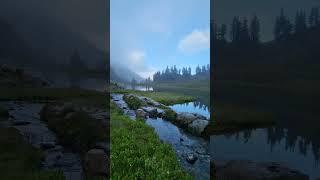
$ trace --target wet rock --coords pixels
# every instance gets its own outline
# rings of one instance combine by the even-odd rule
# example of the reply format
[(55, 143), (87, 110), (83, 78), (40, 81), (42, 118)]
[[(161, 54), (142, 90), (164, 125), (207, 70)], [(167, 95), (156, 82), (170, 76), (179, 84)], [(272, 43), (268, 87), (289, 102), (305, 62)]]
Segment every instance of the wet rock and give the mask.
[(143, 118), (143, 119), (147, 117), (147, 113), (142, 109), (138, 109), (134, 112), (136, 112), (136, 117), (139, 118)]
[(103, 175), (107, 176), (108, 170), (108, 157), (104, 150), (100, 149), (92, 149), (88, 151), (85, 156), (85, 167), (84, 167), (87, 174), (94, 175)]
[(194, 154), (188, 154), (186, 158), (187, 162), (191, 164), (193, 164), (197, 161), (198, 157)]
[(206, 119), (208, 118), (202, 115), (197, 113), (193, 113), (194, 116), (198, 119), (208, 120)]
[(19, 121), (14, 121), (11, 123), (15, 126), (23, 126), (31, 124), (31, 122), (25, 121), (21, 121), (23, 120)]
[(236, 179), (259, 180), (296, 180), (308, 180), (309, 178), (308, 176), (300, 172), (286, 167), (278, 163), (268, 162), (264, 162), (260, 163), (249, 161), (238, 160), (236, 161), (231, 161), (223, 163), (216, 162), (216, 175), (217, 179)]
[(95, 144), (94, 149), (100, 149), (104, 150), (104, 152), (108, 154), (110, 150), (109, 144), (104, 142), (99, 142)]
[(194, 120), (191, 124), (188, 125), (188, 128), (187, 128), (190, 133), (194, 134), (199, 136), (202, 135), (202, 134), (207, 126), (209, 125), (209, 121), (205, 120), (197, 119), (198, 120)]
[(40, 143), (40, 145), (41, 149), (45, 150), (52, 149), (55, 147), (55, 142), (42, 142), (44, 143)]
[(162, 118), (164, 116), (165, 112), (163, 109), (157, 108), (157, 113), (158, 113), (157, 117)]
[(142, 107), (143, 110), (148, 113), (149, 117), (151, 118), (155, 118), (159, 115), (158, 114), (157, 108), (153, 107)]
[(181, 143), (183, 141), (185, 140), (182, 138), (180, 138)]
[(178, 113), (177, 115), (176, 122), (177, 123), (181, 126), (187, 127), (187, 126), (195, 120), (197, 119), (197, 117), (191, 113), (183, 112), (182, 113)]

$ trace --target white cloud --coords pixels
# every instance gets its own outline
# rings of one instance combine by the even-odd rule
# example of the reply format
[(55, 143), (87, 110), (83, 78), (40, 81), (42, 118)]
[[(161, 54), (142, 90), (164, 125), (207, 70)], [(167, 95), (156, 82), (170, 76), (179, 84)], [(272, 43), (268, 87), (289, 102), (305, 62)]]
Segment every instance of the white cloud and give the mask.
[(180, 41), (178, 47), (179, 50), (185, 53), (194, 53), (210, 48), (210, 33), (209, 29), (203, 30), (199, 30), (197, 29), (193, 31), (181, 40)]
[(128, 60), (132, 62), (134, 64), (138, 64), (143, 63), (145, 56), (145, 52), (137, 50), (130, 52), (128, 58)]
[(130, 69), (140, 75), (141, 77), (146, 78), (153, 75), (156, 71), (156, 69), (149, 66), (145, 63), (146, 54), (144, 51), (140, 50), (133, 50), (128, 53), (127, 64)]

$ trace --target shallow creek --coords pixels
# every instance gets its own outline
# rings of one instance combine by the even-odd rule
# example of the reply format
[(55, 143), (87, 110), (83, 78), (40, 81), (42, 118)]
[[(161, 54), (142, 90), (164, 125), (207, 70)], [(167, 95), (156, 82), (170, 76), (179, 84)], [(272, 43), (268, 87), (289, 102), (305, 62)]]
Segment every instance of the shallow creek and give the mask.
[(9, 127), (13, 127), (18, 129), (28, 143), (37, 148), (43, 149), (45, 156), (44, 160), (42, 161), (41, 168), (45, 170), (59, 170), (63, 172), (67, 180), (80, 180), (83, 174), (80, 157), (79, 155), (74, 153), (58, 144), (56, 135), (50, 130), (48, 128), (46, 124), (40, 120), (39, 113), (42, 108), (45, 104), (37, 103), (15, 102), (1, 102), (1, 106), (8, 108), (10, 116), (7, 122), (4, 122), (3, 126)]
[[(199, 180), (206, 179), (210, 179), (209, 173), (210, 171), (209, 162), (210, 164), (209, 145), (209, 141), (202, 138), (193, 136), (183, 130), (183, 129), (179, 128), (170, 122), (166, 121), (161, 118), (157, 118), (153, 119), (151, 118), (147, 118), (146, 121), (147, 124), (155, 129), (155, 131), (161, 140), (166, 143), (170, 144), (175, 151), (181, 165), (197, 179)], [(111, 96), (113, 100), (117, 105), (119, 107), (124, 110), (124, 114), (128, 115), (131, 119), (135, 119), (135, 110), (130, 110), (128, 106), (123, 99), (123, 94), (112, 94)], [(194, 164), (190, 163), (186, 160), (188, 155), (196, 156), (197, 158)]]

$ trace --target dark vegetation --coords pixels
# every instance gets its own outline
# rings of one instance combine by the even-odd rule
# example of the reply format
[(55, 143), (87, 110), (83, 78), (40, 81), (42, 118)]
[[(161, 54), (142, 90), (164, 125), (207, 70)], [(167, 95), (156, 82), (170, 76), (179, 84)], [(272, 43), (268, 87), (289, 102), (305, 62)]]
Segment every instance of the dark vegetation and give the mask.
[(107, 107), (108, 96), (103, 92), (73, 88), (30, 88), (0, 87), (0, 100), (4, 101), (15, 100), (19, 101), (19, 100), (36, 102), (59, 101), (67, 101), (76, 103), (82, 105), (87, 105)]
[(170, 109), (165, 109), (165, 112), (163, 118), (164, 119), (171, 121), (175, 121), (177, 117), (177, 113), (174, 111)]
[(124, 99), (128, 105), (130, 109), (136, 110), (145, 105), (142, 100), (141, 101), (138, 97), (132, 96), (124, 96)]
[[(189, 67), (183, 67), (182, 69), (178, 69), (176, 66), (170, 67), (172, 68), (167, 67), (166, 69), (161, 72), (160, 71), (156, 72), (153, 76), (153, 81), (154, 83), (169, 82), (185, 81), (196, 80), (209, 80), (210, 78), (210, 66), (208, 65), (200, 67), (199, 64), (196, 68), (196, 73), (194, 74), (191, 73), (191, 68)], [(151, 81), (149, 80), (151, 79), (147, 79), (147, 82)]]
[(33, 148), (31, 145), (26, 143), (23, 138), (19, 131), (13, 128), (6, 128), (0, 127), (0, 167), (1, 171), (0, 178), (2, 180), (20, 180), (23, 176), (23, 179), (28, 180), (64, 180), (64, 176), (63, 173), (56, 171), (41, 171), (40, 168), (41, 160), (44, 154), (38, 149)]
[[(49, 128), (53, 130), (58, 136), (60, 141), (64, 146), (71, 147), (78, 152), (82, 153), (82, 154), (86, 153), (89, 149), (94, 147), (97, 142), (106, 142), (108, 138), (107, 130), (102, 121), (93, 119), (88, 113), (80, 110), (76, 110), (71, 106), (65, 105), (63, 111), (58, 114), (52, 109), (52, 105), (47, 105), (42, 109), (41, 114), (41, 119), (47, 123)], [(58, 107), (63, 107), (63, 105), (54, 104), (60, 106)]]
[(0, 118), (8, 118), (9, 117), (9, 113), (8, 110), (1, 107), (0, 108)]

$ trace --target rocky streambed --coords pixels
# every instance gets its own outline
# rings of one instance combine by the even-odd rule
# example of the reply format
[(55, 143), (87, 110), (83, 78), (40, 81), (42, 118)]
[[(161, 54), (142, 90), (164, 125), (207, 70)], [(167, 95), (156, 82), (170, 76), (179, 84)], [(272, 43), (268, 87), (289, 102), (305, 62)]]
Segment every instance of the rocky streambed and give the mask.
[[(49, 127), (48, 122), (43, 120), (42, 114), (49, 111), (53, 114), (48, 118), (58, 118), (64, 121), (69, 119), (66, 118), (71, 118), (77, 111), (77, 107), (67, 103), (33, 103), (18, 101), (10, 101), (6, 102), (1, 102), (1, 106), (6, 108), (9, 113), (9, 117), (7, 121), (1, 121), (3, 127), (13, 127), (19, 130), (27, 142), (33, 146), (42, 150), (44, 154), (41, 166), (41, 169), (46, 170), (57, 170), (63, 172), (66, 180), (79, 180), (84, 178), (86, 174), (98, 174), (107, 176), (108, 170), (108, 159), (107, 155), (109, 151), (109, 145), (105, 142), (98, 142), (86, 152), (83, 152), (73, 149), (71, 144), (69, 145), (63, 144), (56, 133)], [(102, 123), (107, 124), (108, 114), (102, 110), (95, 108), (85, 108), (81, 107), (81, 109), (92, 116), (94, 120), (104, 122)], [(78, 139), (73, 139), (74, 143), (80, 140)], [(67, 133), (73, 133), (71, 129)], [(67, 113), (62, 116), (61, 117), (62, 113)]]
[(37, 103), (15, 102), (2, 102), (2, 106), (6, 107), (9, 112), (9, 120), (2, 124), (7, 127), (13, 127), (19, 130), (20, 133), (22, 134), (26, 141), (35, 147), (43, 150), (44, 154), (44, 158), (42, 161), (42, 169), (47, 170), (58, 170), (63, 172), (67, 180), (76, 180), (81, 179), (83, 171), (79, 154), (77, 154), (65, 148), (59, 144), (56, 135), (49, 129), (45, 123), (41, 121), (39, 113), (42, 108), (45, 104)]
[[(209, 141), (205, 138), (201, 137), (205, 134), (205, 130), (209, 123), (208, 119), (200, 114), (184, 112), (185, 113), (176, 113), (170, 108), (149, 98), (134, 95), (112, 94), (111, 96), (116, 105), (123, 110), (124, 114), (128, 115), (131, 119), (135, 120), (137, 118), (144, 119), (147, 124), (155, 129), (155, 131), (161, 140), (165, 143), (170, 144), (175, 151), (182, 166), (197, 179), (210, 179), (210, 157), (208, 148), (209, 146)], [(140, 107), (133, 109), (125, 102), (132, 98), (137, 98), (142, 102)]]

